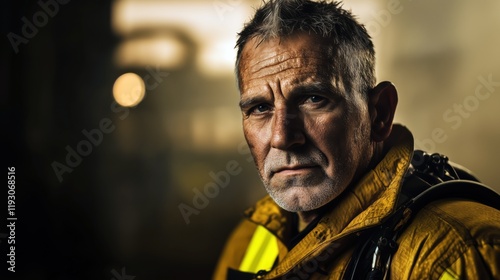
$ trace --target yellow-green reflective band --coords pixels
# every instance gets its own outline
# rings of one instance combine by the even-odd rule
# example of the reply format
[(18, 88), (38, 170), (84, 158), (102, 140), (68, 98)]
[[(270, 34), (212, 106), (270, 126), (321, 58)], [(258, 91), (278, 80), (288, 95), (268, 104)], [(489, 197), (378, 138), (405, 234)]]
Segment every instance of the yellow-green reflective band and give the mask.
[(276, 259), (278, 255), (278, 247), (277, 238), (270, 232), (262, 226), (258, 226), (255, 231), (249, 244), (242, 262), (239, 269), (240, 270), (245, 272), (256, 273), (261, 270), (265, 270), (267, 271), (271, 270)]
[(442, 276), (438, 279), (443, 280), (458, 280), (459, 278), (452, 270), (448, 269), (441, 275)]

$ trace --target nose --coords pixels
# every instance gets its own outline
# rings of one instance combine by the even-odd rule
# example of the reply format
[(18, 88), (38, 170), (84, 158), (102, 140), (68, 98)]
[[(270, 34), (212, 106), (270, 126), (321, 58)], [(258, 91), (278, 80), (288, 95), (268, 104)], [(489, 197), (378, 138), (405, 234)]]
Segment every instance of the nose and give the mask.
[(271, 147), (282, 150), (289, 150), (299, 146), (305, 143), (305, 136), (303, 132), (303, 125), (301, 122), (301, 120), (297, 114), (290, 113), (284, 109), (280, 109), (275, 111), (273, 118), (272, 129), (271, 143)]

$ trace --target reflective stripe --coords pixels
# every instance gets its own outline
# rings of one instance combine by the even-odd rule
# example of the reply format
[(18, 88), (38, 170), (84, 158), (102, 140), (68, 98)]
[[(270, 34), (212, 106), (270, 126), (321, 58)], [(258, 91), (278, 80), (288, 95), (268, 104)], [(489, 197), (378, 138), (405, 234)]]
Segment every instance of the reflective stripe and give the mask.
[(456, 280), (460, 279), (452, 270), (448, 268), (441, 276), (439, 279), (442, 280)]
[(262, 226), (259, 225), (256, 229), (248, 246), (245, 255), (241, 264), (239, 270), (247, 272), (256, 273), (261, 270), (265, 270), (267, 271), (271, 270), (276, 259), (278, 255), (278, 247), (277, 238), (270, 232)]

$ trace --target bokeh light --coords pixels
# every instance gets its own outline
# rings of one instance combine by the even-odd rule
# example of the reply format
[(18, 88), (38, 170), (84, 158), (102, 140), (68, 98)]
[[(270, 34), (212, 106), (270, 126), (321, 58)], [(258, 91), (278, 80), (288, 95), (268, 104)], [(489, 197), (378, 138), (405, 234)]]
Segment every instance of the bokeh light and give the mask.
[(138, 75), (134, 73), (125, 73), (116, 79), (113, 88), (113, 94), (114, 98), (119, 105), (126, 107), (133, 107), (139, 104), (143, 100), (145, 93), (145, 84), (142, 78)]

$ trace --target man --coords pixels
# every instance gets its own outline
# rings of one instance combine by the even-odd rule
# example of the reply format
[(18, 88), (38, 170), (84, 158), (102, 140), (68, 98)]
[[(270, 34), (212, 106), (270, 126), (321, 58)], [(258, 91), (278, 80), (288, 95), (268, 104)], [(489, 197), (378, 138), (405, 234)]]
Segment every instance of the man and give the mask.
[[(269, 194), (246, 213), (247, 219), (243, 220), (230, 237), (216, 269), (214, 279), (360, 279), (369, 273), (383, 275), (387, 266), (387, 277), (394, 279), (500, 279), (500, 211), (479, 202), (459, 198), (431, 201), (413, 216), (410, 210), (399, 211), (403, 200), (402, 188), (416, 180), (421, 185), (428, 181), (415, 179), (419, 166), (413, 154), (413, 137), (407, 129), (393, 122), (398, 97), (395, 87), (389, 82), (375, 83), (373, 44), (364, 27), (337, 3), (296, 1), (269, 1), (261, 7), (239, 35), (236, 68), (240, 97), (244, 134), (265, 187)], [(427, 163), (421, 174), (439, 181), (449, 177), (475, 179), (463, 171), (449, 167), (445, 157), (416, 154), (441, 164)], [(382, 238), (370, 239), (379, 228), (384, 229)], [(394, 213), (400, 213), (397, 220)]]

